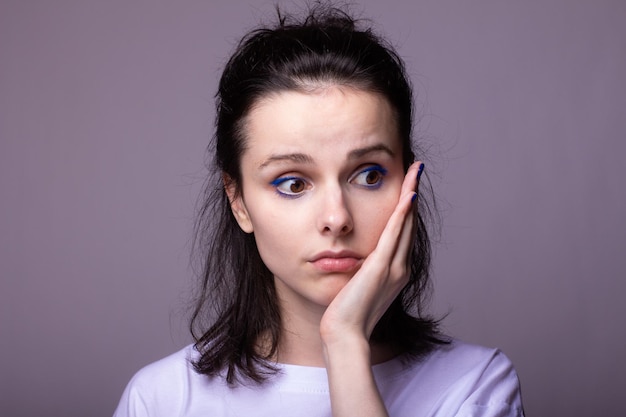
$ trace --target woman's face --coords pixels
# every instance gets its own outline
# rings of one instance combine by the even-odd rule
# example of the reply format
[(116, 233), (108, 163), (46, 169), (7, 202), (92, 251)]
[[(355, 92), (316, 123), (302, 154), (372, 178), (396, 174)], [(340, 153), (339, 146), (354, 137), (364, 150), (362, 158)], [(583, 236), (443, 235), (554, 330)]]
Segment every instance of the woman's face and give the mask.
[(330, 86), (309, 93), (283, 92), (264, 98), (251, 110), (245, 124), (246, 148), (242, 156), (240, 192), (236, 198), (233, 188), (228, 189), (234, 214), (243, 230), (254, 235), (262, 259), (274, 276), (277, 292), (283, 308), (325, 308), (360, 267), (364, 259), (375, 247), (386, 222), (397, 204), (403, 179), (402, 149), (391, 107), (383, 96), (350, 88)]

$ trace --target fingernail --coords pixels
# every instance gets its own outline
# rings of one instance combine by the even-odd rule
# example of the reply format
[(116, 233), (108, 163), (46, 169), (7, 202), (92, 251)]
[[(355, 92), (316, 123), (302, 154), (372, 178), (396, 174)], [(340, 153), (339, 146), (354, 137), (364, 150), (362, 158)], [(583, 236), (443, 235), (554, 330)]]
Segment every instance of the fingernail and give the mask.
[(414, 202), (417, 198), (418, 197), (417, 193), (413, 193), (415, 194), (412, 196), (411, 202)]
[(417, 179), (419, 180), (421, 176), (424, 169), (424, 163), (421, 163), (419, 167), (417, 175)]

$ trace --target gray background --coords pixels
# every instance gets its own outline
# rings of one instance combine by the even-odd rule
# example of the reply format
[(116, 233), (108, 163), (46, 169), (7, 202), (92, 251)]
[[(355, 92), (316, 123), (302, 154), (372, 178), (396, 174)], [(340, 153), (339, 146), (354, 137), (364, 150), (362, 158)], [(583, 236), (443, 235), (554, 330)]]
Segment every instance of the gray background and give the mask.
[[(204, 176), (204, 149), (212, 130), (213, 96), (219, 71), (236, 38), (260, 19), (273, 14), (267, 1), (0, 1), (0, 385), (0, 416), (109, 416), (130, 376), (140, 367), (189, 343), (185, 318), (192, 274), (188, 258), (195, 201)], [(416, 132), (430, 144), (431, 158), (427, 167), (441, 200), (444, 228), (436, 252), (434, 313), (450, 312), (444, 327), (451, 333), (472, 342), (501, 347), (518, 367), (528, 416), (577, 416), (624, 415), (625, 361), (626, 220), (626, 162), (626, 3), (622, 1), (362, 1), (355, 8), (374, 20), (406, 59), (416, 86), (421, 120)]]

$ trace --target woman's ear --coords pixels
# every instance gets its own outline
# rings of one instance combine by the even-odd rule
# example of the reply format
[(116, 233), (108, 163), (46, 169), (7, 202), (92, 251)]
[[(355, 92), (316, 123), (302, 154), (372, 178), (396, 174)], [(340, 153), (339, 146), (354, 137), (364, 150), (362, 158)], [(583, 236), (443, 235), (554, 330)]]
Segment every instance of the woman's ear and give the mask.
[(231, 177), (226, 174), (222, 174), (223, 183), (230, 205), (231, 210), (241, 229), (246, 233), (253, 233), (253, 228), (252, 223), (248, 212), (242, 197), (242, 193), (237, 189), (238, 187)]

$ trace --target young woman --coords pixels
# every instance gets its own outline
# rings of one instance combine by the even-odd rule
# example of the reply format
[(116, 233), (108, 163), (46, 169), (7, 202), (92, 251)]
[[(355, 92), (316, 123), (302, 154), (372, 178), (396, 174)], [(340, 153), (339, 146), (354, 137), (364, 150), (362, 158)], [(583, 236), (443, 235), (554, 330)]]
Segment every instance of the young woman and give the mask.
[(426, 228), (428, 192), (417, 193), (424, 164), (416, 160), (412, 141), (412, 92), (400, 58), (384, 41), (339, 10), (317, 8), (301, 21), (281, 16), (276, 27), (258, 29), (245, 36), (223, 71), (217, 96), (217, 117), (214, 153), (216, 170), (198, 223), (199, 245), (205, 255), (203, 280), (192, 321), (195, 344), (139, 371), (128, 385), (114, 416), (442, 416), (523, 416), (517, 375), (508, 359), (498, 351), (446, 339), (421, 309), (428, 287), (430, 244)]

